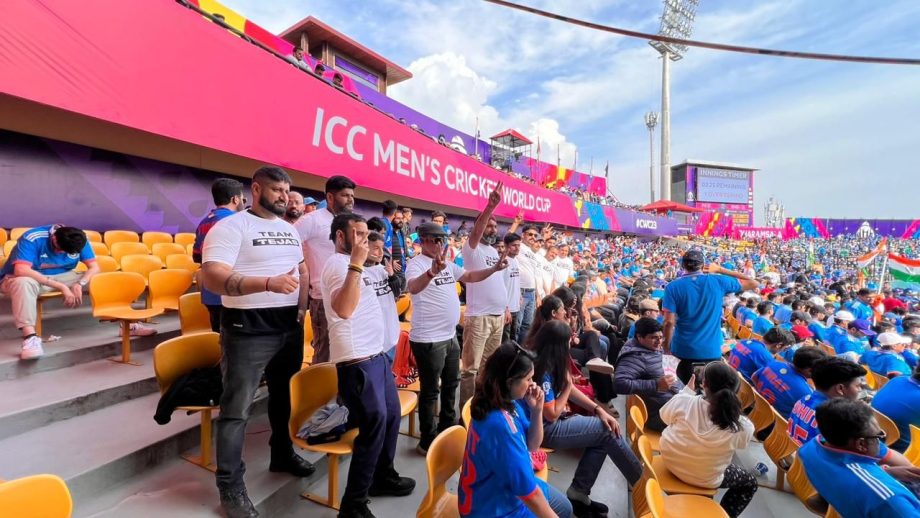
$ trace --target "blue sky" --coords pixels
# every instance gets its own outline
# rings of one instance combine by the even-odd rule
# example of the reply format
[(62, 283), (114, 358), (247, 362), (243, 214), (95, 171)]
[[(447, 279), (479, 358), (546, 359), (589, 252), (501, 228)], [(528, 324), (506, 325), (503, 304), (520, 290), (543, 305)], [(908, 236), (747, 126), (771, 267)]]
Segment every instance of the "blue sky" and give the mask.
[[(648, 134), (642, 117), (646, 111), (660, 109), (660, 59), (647, 42), (593, 31), (474, 0), (359, 1), (325, 0), (224, 0), (227, 5), (276, 33), (311, 14), (412, 71), (415, 77), (389, 91), (392, 97), (457, 128), (472, 134), (478, 114), (483, 136), (511, 126), (543, 142), (543, 160), (554, 161), (556, 144), (561, 148), (563, 164), (570, 166), (576, 148), (581, 172), (593, 156), (595, 174), (610, 160), (610, 188), (624, 203), (648, 202)], [(755, 178), (755, 210), (760, 220), (763, 203), (772, 195), (785, 205), (787, 216), (878, 218), (919, 218), (920, 177), (915, 152), (920, 146), (920, 67), (849, 64), (766, 57), (693, 49), (672, 67), (672, 165), (687, 158), (744, 164), (762, 170)], [(920, 2), (913, 0), (805, 0), (747, 1), (701, 0), (694, 30), (694, 39), (761, 47), (843, 54), (920, 57)], [(656, 33), (663, 4), (654, 0), (521, 0), (526, 4), (595, 22)]]

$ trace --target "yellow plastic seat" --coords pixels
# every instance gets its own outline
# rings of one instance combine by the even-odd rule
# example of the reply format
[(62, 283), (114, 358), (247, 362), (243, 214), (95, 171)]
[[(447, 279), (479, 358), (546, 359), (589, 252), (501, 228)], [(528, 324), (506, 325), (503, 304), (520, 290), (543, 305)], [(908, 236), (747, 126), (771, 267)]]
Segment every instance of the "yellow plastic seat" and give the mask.
[(143, 254), (130, 254), (122, 257), (120, 261), (121, 271), (137, 273), (143, 276), (146, 282), (149, 282), (149, 277), (151, 272), (162, 269), (163, 265), (161, 260), (155, 256)]
[(183, 252), (181, 253), (176, 253), (166, 256), (165, 261), (166, 268), (171, 269), (183, 269), (195, 273), (200, 269), (200, 265), (194, 262), (193, 258)]
[(158, 243), (154, 243), (151, 248), (152, 255), (159, 257), (165, 265), (168, 255), (179, 254), (187, 257), (184, 245), (173, 243), (164, 243), (160, 242)]
[(145, 245), (141, 243), (127, 242), (117, 242), (108, 246), (112, 257), (120, 264), (123, 257), (127, 255), (149, 255), (149, 251)]
[(104, 256), (110, 256), (111, 254), (110, 250), (104, 243), (100, 242), (90, 242), (91, 247), (95, 256), (97, 257)]
[(742, 409), (747, 410), (755, 405), (755, 400), (754, 391), (750, 384), (745, 381), (739, 372), (739, 377), (740, 381), (737, 394), (742, 404)]
[(828, 509), (828, 503), (818, 493), (808, 478), (800, 458), (796, 455), (787, 473), (787, 479), (795, 495), (805, 506), (809, 511), (817, 515), (824, 515)]
[(163, 313), (163, 309), (133, 309), (132, 304), (145, 291), (145, 282), (143, 276), (137, 273), (129, 272), (101, 273), (93, 277), (90, 282), (90, 295), (93, 307), (93, 317), (105, 320), (118, 320), (121, 325), (122, 355), (120, 360), (112, 359), (118, 362), (135, 365), (140, 365), (131, 361), (130, 324), (137, 321), (148, 319)]
[[(220, 363), (222, 353), (220, 346), (218, 333), (208, 332), (181, 336), (162, 342), (154, 349), (153, 360), (155, 374), (161, 395), (165, 393), (176, 379), (196, 369), (215, 367)], [(182, 457), (192, 463), (214, 472), (217, 467), (211, 462), (212, 440), (212, 411), (220, 408), (218, 404), (206, 406), (178, 406), (176, 410), (200, 413), (201, 420), (200, 433), (200, 455), (183, 454)]]
[(825, 513), (825, 518), (842, 518), (842, 516), (831, 506), (829, 506), (826, 515)]
[(108, 255), (102, 256), (96, 256), (96, 261), (100, 268), (100, 272), (104, 273), (107, 272), (114, 272), (120, 270), (120, 265), (116, 262), (114, 258)]
[(894, 421), (884, 414), (873, 408), (874, 413), (879, 425), (886, 434), (886, 445), (889, 447), (900, 439), (900, 431)]
[(738, 333), (738, 338), (743, 340), (751, 338), (753, 334), (751, 328), (746, 326), (741, 326)]
[(355, 428), (344, 433), (338, 441), (321, 444), (311, 445), (296, 435), (299, 429), (319, 409), (337, 396), (337, 374), (335, 366), (330, 363), (319, 363), (308, 367), (295, 374), (291, 379), (291, 410), (289, 422), (289, 433), (294, 445), (306, 450), (323, 453), (327, 456), (328, 468), (328, 486), (326, 498), (306, 492), (300, 496), (322, 505), (339, 510), (339, 456), (352, 454), (354, 440), (358, 432)]
[(777, 473), (775, 489), (779, 490), (783, 490), (784, 486), (784, 477), (791, 464), (791, 457), (798, 449), (798, 444), (788, 435), (787, 428), (788, 422), (776, 410), (771, 408), (774, 419), (774, 426), (769, 435), (763, 442), (763, 446), (765, 451), (777, 468)]
[(196, 237), (196, 233), (177, 233), (174, 237), (174, 242), (181, 245), (184, 247), (191, 244), (194, 244)]
[(210, 321), (210, 314), (206, 307), (201, 301), (201, 296), (200, 292), (183, 294), (179, 298), (179, 308), (180, 331), (182, 335), (212, 331)]
[(0, 228), (0, 247), (8, 241), (8, 237), (6, 229)]
[(312, 365), (315, 352), (312, 344), (313, 336), (312, 321), (309, 309), (305, 314), (303, 323), (304, 329), (304, 349), (303, 362), (302, 366), (304, 367)]
[(73, 505), (70, 492), (63, 479), (57, 476), (49, 474), (39, 474), (8, 481), (0, 482), (0, 512), (5, 516), (20, 518), (69, 518), (72, 513)]
[(83, 230), (87, 238), (87, 240), (92, 243), (103, 243), (103, 237), (101, 233), (97, 231), (91, 230), (87, 230)]
[(409, 296), (403, 296), (396, 300), (396, 311), (399, 316), (403, 316), (407, 312), (411, 305), (411, 300)]
[(401, 389), (397, 391), (399, 396), (401, 412), (401, 417), (409, 416), (408, 431), (407, 435), (411, 437), (417, 437), (416, 430), (416, 424), (415, 411), (418, 406), (418, 393), (408, 390)]
[(873, 371), (869, 371), (868, 377), (872, 377), (874, 379), (874, 383), (876, 390), (880, 390), (889, 382), (889, 378), (885, 375)]
[(104, 243), (111, 249), (114, 243), (123, 242), (127, 242), (140, 243), (140, 237), (137, 232), (125, 230), (111, 230), (104, 233), (103, 238)]
[(193, 244), (189, 244), (187, 245), (186, 246), (186, 251), (187, 255), (192, 256), (193, 256)]
[(828, 356), (836, 356), (836, 350), (831, 346), (825, 343), (819, 341), (818, 345), (822, 351), (823, 350)]
[(873, 391), (878, 391), (879, 387), (877, 383), (877, 379), (869, 372), (863, 377), (864, 385)]
[(173, 236), (170, 234), (165, 232), (147, 231), (142, 234), (141, 238), (141, 242), (147, 246), (152, 251), (153, 244), (164, 243), (173, 243)]
[(467, 438), (467, 430), (461, 426), (456, 425), (445, 430), (434, 439), (429, 448), (426, 458), (426, 463), (428, 478), (428, 490), (417, 510), (417, 518), (451, 518), (459, 516), (458, 497), (447, 490), (446, 484), (460, 469), (462, 465)]
[(673, 518), (702, 517), (710, 518), (729, 517), (720, 505), (711, 499), (696, 495), (674, 495), (668, 496), (663, 493), (660, 485), (656, 479), (652, 478), (646, 481), (645, 494), (652, 518)]
[(712, 498), (715, 495), (717, 490), (688, 484), (679, 479), (668, 470), (661, 456), (653, 456), (650, 441), (643, 435), (639, 435), (638, 440), (638, 447), (641, 458), (645, 466), (649, 471), (649, 478), (657, 480), (666, 494), (686, 494), (703, 496)]
[(37, 297), (36, 304), (36, 310), (35, 333), (40, 337), (43, 335), (42, 326), (43, 304), (45, 301), (58, 298), (63, 298), (63, 294), (58, 291), (53, 291), (55, 292), (42, 293)]
[(163, 269), (150, 271), (148, 284), (149, 288), (148, 306), (152, 308), (161, 308), (165, 310), (179, 310), (179, 298), (187, 292), (192, 285), (192, 281), (193, 275), (191, 271), (180, 269)]
[(3, 244), (3, 255), (8, 258), (11, 254), (16, 245), (17, 240), (9, 240)]
[(32, 227), (15, 227), (10, 230), (10, 240), (14, 241), (19, 239), (24, 233), (28, 231)]
[[(650, 444), (653, 452), (660, 452), (660, 443), (661, 435), (659, 432), (651, 431), (645, 429), (646, 415), (642, 410), (646, 408), (643, 401), (641, 405), (637, 404), (631, 407), (629, 411), (629, 419), (632, 423), (631, 427), (633, 431), (631, 438), (634, 446), (638, 444), (638, 438), (640, 435), (645, 437)], [(640, 397), (639, 401), (642, 401)]]
[[(774, 423), (774, 411), (771, 405), (767, 402), (765, 398), (755, 391), (752, 390), (755, 402), (754, 408), (748, 417), (754, 426), (755, 434), (764, 430)], [(747, 383), (744, 379), (741, 383)]]
[(907, 459), (915, 466), (920, 467), (920, 428), (913, 425), (909, 425), (911, 435), (911, 439), (908, 447), (904, 454)]

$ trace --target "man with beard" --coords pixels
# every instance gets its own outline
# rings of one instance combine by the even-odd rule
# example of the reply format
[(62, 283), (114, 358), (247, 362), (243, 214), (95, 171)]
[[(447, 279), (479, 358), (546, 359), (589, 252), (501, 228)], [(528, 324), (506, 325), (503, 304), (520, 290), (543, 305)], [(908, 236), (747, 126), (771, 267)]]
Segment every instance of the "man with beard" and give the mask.
[(399, 399), (389, 361), (385, 355), (385, 333), (384, 316), (372, 279), (363, 268), (369, 254), (368, 229), (363, 217), (353, 213), (340, 213), (331, 221), (329, 239), (334, 241), (334, 253), (326, 262), (320, 276), (322, 298), (328, 320), (330, 359), (336, 366), (338, 381), (338, 392), (349, 412), (349, 428), (357, 427), (359, 432), (354, 442), (353, 453), (339, 513), (339, 518), (374, 517), (368, 507), (368, 496), (407, 496), (414, 490), (415, 480), (399, 476), (393, 466), (401, 416)]
[(504, 271), (504, 278), (508, 296), (508, 310), (511, 315), (511, 320), (503, 326), (502, 343), (511, 339), (516, 339), (520, 325), (522, 295), (520, 283), (520, 271), (517, 259), (521, 246), (521, 235), (510, 232), (504, 236), (500, 253), (506, 256), (508, 261), (508, 266)]
[[(463, 327), (463, 342), (461, 362), (460, 401), (464, 403), (473, 395), (476, 376), (481, 366), (501, 344), (502, 333), (505, 323), (510, 323), (507, 292), (503, 276), (497, 275), (488, 277), (478, 282), (467, 282), (466, 287), (466, 309)], [(507, 263), (505, 256), (499, 256), (492, 245), (498, 240), (498, 223), (492, 215), (501, 200), (502, 183), (498, 183), (490, 194), (488, 204), (477, 218), (467, 241), (462, 249), (463, 265), (465, 269), (474, 271), (492, 268), (501, 263)]]
[(287, 222), (293, 225), (305, 214), (305, 201), (303, 196), (299, 193), (295, 191), (291, 191), (289, 194), (288, 204), (283, 219)]
[(290, 377), (300, 369), (303, 357), (303, 318), (306, 310), (307, 286), (299, 280), (308, 274), (297, 233), (293, 226), (281, 219), (287, 206), (290, 178), (281, 168), (267, 166), (257, 170), (253, 177), (251, 191), (254, 202), (252, 208), (221, 220), (206, 235), (203, 251), (203, 282), (208, 289), (222, 296), (221, 333), (223, 388), (216, 432), (217, 482), (221, 503), (228, 518), (259, 516), (248, 496), (243, 477), (245, 470), (242, 452), (249, 409), (264, 372), (269, 392), (268, 414), (272, 432), (270, 439), (271, 453), (270, 472), (285, 472), (302, 477), (312, 475), (315, 467), (294, 453), (288, 430), (290, 411)]
[(392, 230), (392, 247), (391, 245), (392, 266), (397, 275), (404, 278), (403, 273), (405, 270), (406, 253), (405, 255), (405, 227), (403, 223), (403, 211), (396, 210), (390, 222)]
[(334, 245), (329, 237), (333, 217), (339, 214), (352, 211), (354, 204), (354, 191), (357, 185), (347, 177), (337, 175), (329, 178), (325, 184), (326, 209), (317, 210), (300, 219), (295, 227), (299, 234), (303, 247), (303, 254), (310, 273), (309, 307), (313, 334), (314, 363), (329, 362), (329, 342), (326, 319), (320, 284), (320, 275), (326, 262), (335, 252)]
[[(215, 206), (200, 222), (196, 230), (196, 238), (194, 243), (192, 256), (195, 262), (202, 264), (202, 249), (206, 235), (217, 222), (242, 210), (245, 206), (247, 201), (243, 191), (243, 184), (236, 180), (228, 178), (219, 178), (212, 183), (211, 191)], [(202, 286), (200, 291), (202, 302), (208, 310), (210, 317), (211, 330), (218, 333), (220, 329), (221, 296)]]
[[(460, 364), (460, 348), (456, 335), (456, 325), (460, 318), (460, 303), (455, 287), (456, 282), (475, 283), (492, 276), (506, 267), (507, 261), (498, 261), (493, 266), (477, 271), (466, 270), (447, 259), (446, 244), (447, 235), (442, 226), (435, 223), (423, 223), (417, 228), (422, 249), (420, 254), (409, 261), (406, 272), (413, 310), (412, 325), (409, 336), (410, 345), (418, 367), (420, 385), (419, 400), (419, 415), (421, 439), (415, 451), (426, 456), (428, 447), (438, 433), (456, 424), (455, 406)], [(439, 396), (441, 400), (437, 428), (434, 419)]]

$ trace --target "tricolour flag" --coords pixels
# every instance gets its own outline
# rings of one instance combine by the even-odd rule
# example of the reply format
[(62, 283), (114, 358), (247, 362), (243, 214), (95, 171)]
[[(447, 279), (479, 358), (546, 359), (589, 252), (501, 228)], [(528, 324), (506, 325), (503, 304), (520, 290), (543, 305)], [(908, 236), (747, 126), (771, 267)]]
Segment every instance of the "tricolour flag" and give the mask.
[(872, 263), (875, 258), (879, 256), (886, 248), (887, 244), (887, 238), (881, 240), (878, 244), (875, 249), (861, 256), (856, 259), (857, 265), (860, 268), (865, 268)]
[(889, 256), (888, 269), (891, 276), (894, 280), (909, 283), (920, 285), (920, 260), (906, 258), (892, 253)]

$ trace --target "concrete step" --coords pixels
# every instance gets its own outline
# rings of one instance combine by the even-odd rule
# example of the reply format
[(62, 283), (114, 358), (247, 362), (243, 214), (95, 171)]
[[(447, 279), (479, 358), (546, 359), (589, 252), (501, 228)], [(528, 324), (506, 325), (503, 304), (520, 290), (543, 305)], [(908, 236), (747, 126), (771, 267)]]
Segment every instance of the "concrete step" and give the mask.
[[(42, 320), (44, 338), (53, 335), (62, 335), (74, 329), (79, 328), (96, 321), (92, 316), (92, 308), (87, 297), (82, 306), (74, 309), (66, 308), (60, 300), (54, 299), (46, 301), (43, 306)], [(0, 339), (12, 339), (21, 337), (21, 332), (16, 328), (9, 298), (0, 296)]]
[(131, 355), (141, 366), (125, 365), (109, 361), (105, 359), (0, 382), (0, 393), (8, 395), (0, 400), (0, 440), (59, 421), (86, 414), (119, 403), (158, 392), (152, 361), (152, 351), (148, 350)]
[[(119, 355), (121, 350), (121, 340), (119, 336), (119, 326), (114, 323), (104, 323), (89, 321), (66, 333), (57, 341), (44, 343), (45, 356), (39, 359), (26, 361), (20, 360), (21, 339), (17, 338), (0, 339), (0, 381), (14, 379), (38, 373), (61, 369)], [(178, 335), (179, 323), (177, 313), (173, 312), (158, 316), (149, 325), (158, 331), (157, 335), (132, 338), (132, 352), (139, 352), (151, 349), (164, 340)]]

